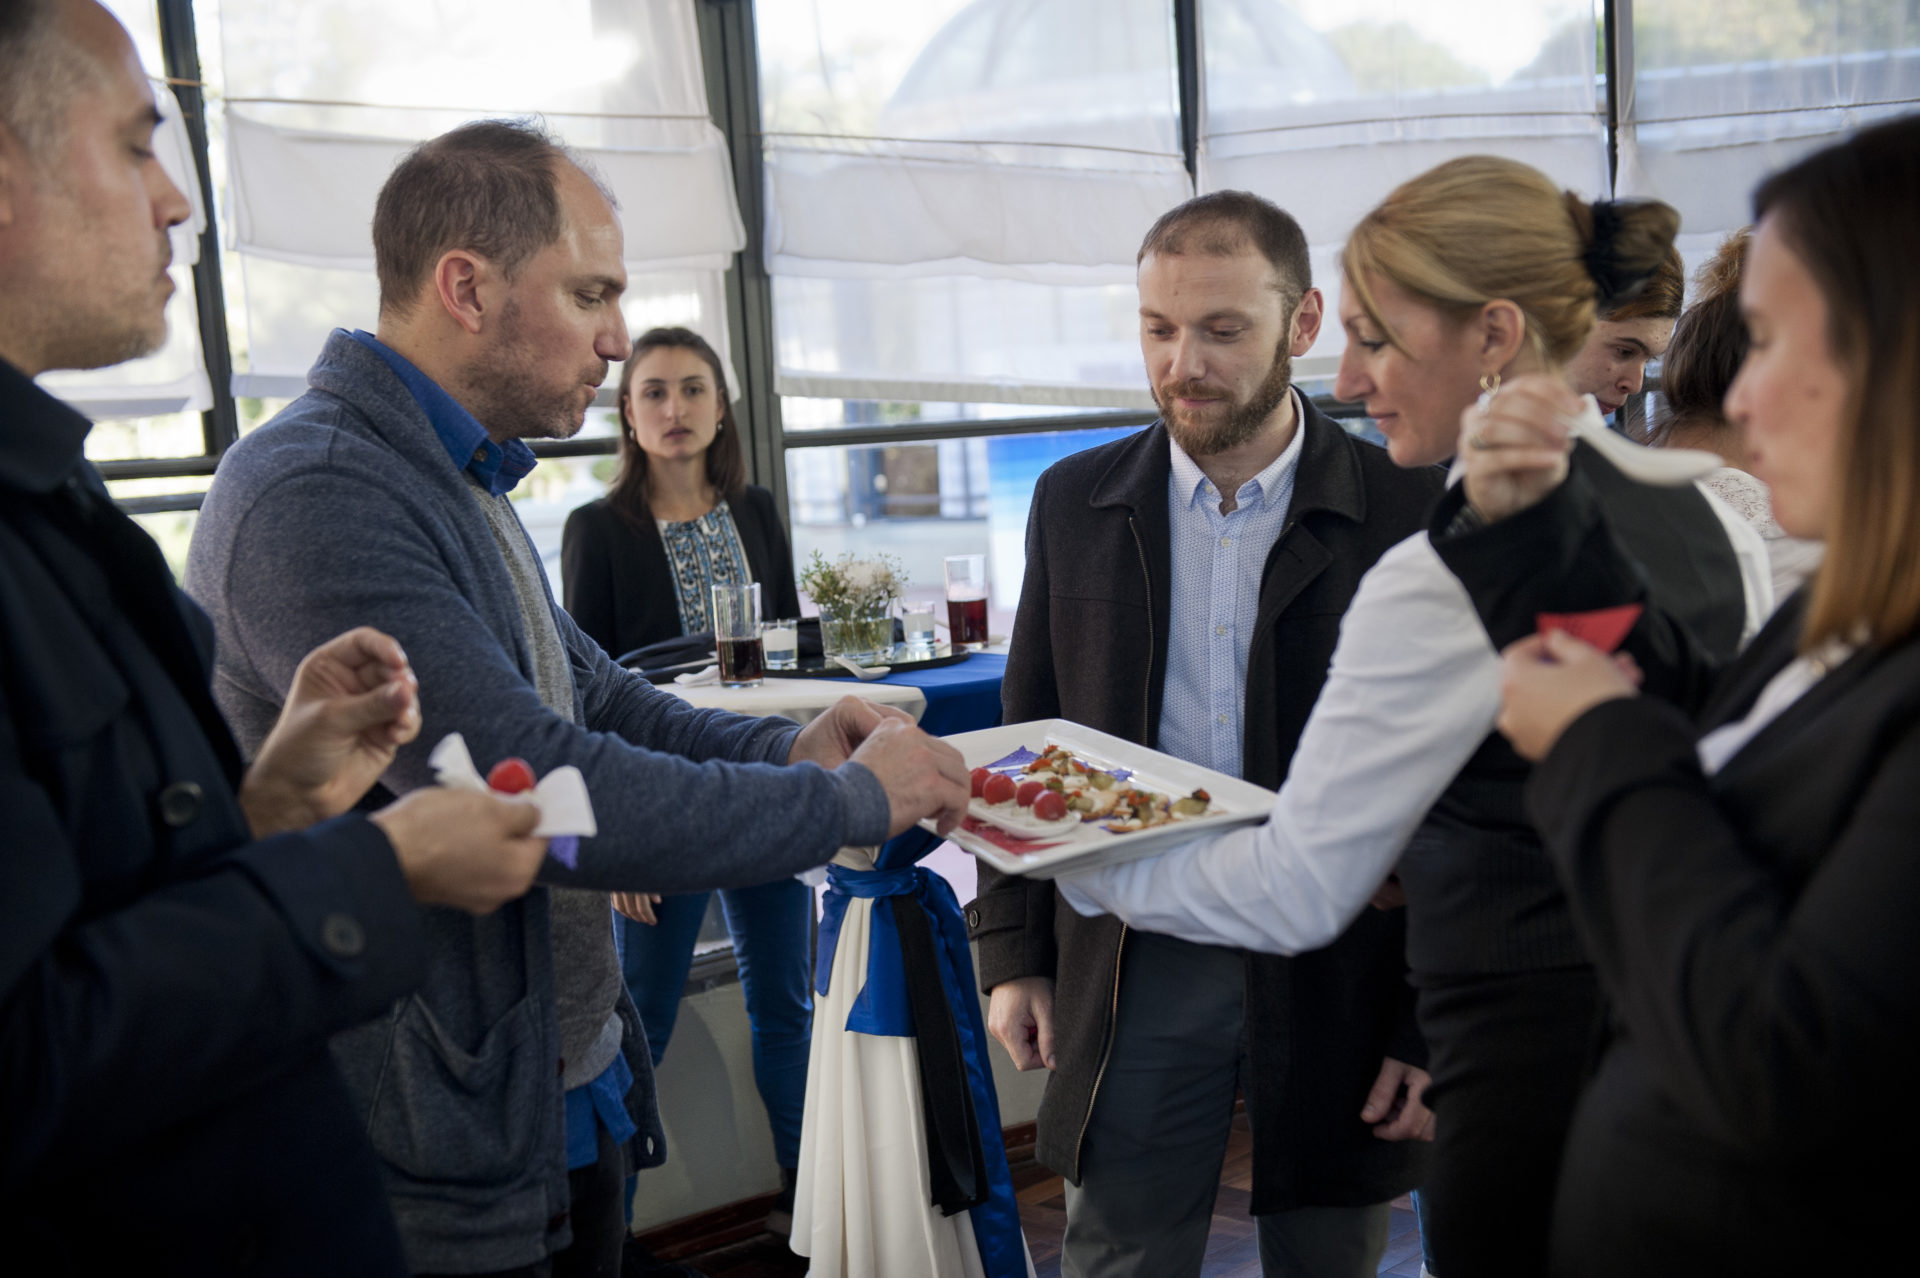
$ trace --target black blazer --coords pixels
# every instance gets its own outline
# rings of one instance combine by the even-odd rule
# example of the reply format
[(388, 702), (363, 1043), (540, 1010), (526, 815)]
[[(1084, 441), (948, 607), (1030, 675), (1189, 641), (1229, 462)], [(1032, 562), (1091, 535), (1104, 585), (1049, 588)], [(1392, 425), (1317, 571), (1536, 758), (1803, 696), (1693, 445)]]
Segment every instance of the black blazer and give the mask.
[[(1567, 889), (1577, 925), (1612, 1004), (1616, 1029), (1571, 1130), (1555, 1225), (1556, 1273), (1889, 1273), (1907, 1264), (1908, 1242), (1889, 1226), (1920, 1192), (1920, 1113), (1909, 1101), (1920, 1026), (1920, 638), (1860, 652), (1834, 669), (1709, 778), (1697, 763), (1698, 736), (1747, 715), (1766, 683), (1795, 657), (1803, 609), (1797, 595), (1730, 666), (1719, 668), (1667, 616), (1652, 608), (1627, 641), (1656, 695), (1605, 703), (1576, 720), (1533, 774), (1526, 797)], [(1646, 593), (1588, 492), (1571, 482), (1533, 510), (1473, 535), (1451, 557), (1495, 635), (1514, 632), (1526, 610), (1642, 601)]]
[(176, 588), (156, 545), (113, 505), (80, 449), (89, 424), (0, 361), (0, 982), (0, 1237), (21, 1273), (406, 1274), (378, 1167), (327, 1049), (328, 1035), (380, 1015), (424, 973), (425, 947), (415, 908), (385, 836), (359, 815), (254, 844), (236, 798), (240, 756), (209, 694), (212, 636), (206, 617)]
[[(657, 527), (651, 518), (629, 522), (603, 498), (570, 512), (563, 531), (562, 568), (564, 606), (582, 631), (614, 657), (682, 633), (672, 572)], [(730, 506), (753, 579), (761, 584), (762, 619), (798, 618), (799, 604), (791, 548), (770, 492), (750, 484)]]
[[(1003, 688), (1003, 723), (1060, 716), (1150, 746), (1157, 740), (1170, 614), (1169, 444), (1158, 425), (1055, 463), (1037, 483), (1028, 526), (1026, 571)], [(1304, 1205), (1360, 1205), (1383, 1201), (1421, 1183), (1428, 1145), (1377, 1140), (1357, 1116), (1385, 1054), (1425, 1064), (1405, 977), (1403, 911), (1367, 911), (1332, 947), (1299, 957), (1250, 955), (1248, 990), (1252, 1072), (1246, 1096), (1255, 1138), (1251, 1211), (1261, 1213)], [(1388, 548), (1419, 529), (1443, 479), (1436, 468), (1399, 469), (1380, 448), (1353, 438), (1308, 403), (1300, 461), (1288, 520), (1265, 563), (1248, 663), (1243, 763), (1246, 780), (1277, 788), (1327, 673), (1343, 616), (1362, 576)], [(1111, 1000), (1126, 929), (1111, 915), (1087, 919), (1059, 900), (1052, 882), (997, 875), (984, 867), (968, 922), (978, 942), (982, 989), (1024, 975), (1058, 976), (1054, 1002), (1056, 1059), (1039, 1118), (1038, 1157), (1077, 1182), (1080, 1141), (1112, 1025)]]

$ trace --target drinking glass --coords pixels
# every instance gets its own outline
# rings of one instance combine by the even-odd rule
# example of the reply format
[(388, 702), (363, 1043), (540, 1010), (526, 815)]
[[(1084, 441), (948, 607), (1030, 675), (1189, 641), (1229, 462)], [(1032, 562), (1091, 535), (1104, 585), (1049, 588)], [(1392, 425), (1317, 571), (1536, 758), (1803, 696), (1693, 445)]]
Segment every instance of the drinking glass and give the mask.
[(905, 643), (910, 647), (918, 649), (931, 649), (935, 642), (935, 616), (932, 603), (924, 602), (908, 603), (902, 605), (902, 623)]
[(771, 670), (793, 669), (797, 667), (797, 619), (779, 619), (761, 623), (761, 638), (767, 668)]
[(987, 605), (988, 595), (984, 554), (965, 554), (945, 557), (944, 568), (949, 627), (953, 645), (985, 645), (988, 640)]
[(760, 588), (758, 583), (716, 585), (711, 586), (714, 631), (720, 671), (719, 683), (726, 687), (755, 687), (762, 683), (764, 659), (759, 626)]

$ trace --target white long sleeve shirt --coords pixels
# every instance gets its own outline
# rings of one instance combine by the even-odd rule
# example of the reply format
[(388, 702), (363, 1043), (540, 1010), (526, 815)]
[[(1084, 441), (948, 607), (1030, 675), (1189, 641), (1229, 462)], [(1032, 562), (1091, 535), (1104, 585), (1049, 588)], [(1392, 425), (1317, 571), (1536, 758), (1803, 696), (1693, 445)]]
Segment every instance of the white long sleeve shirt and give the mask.
[[(1070, 905), (1082, 914), (1112, 913), (1134, 927), (1196, 942), (1291, 954), (1322, 947), (1339, 936), (1380, 886), (1426, 814), (1494, 727), (1500, 704), (1500, 662), (1463, 586), (1420, 532), (1395, 546), (1365, 576), (1344, 619), (1330, 672), (1266, 823), (1195, 839), (1155, 856), (1058, 877), (1055, 882)], [(1773, 607), (1765, 545), (1750, 525), (1710, 493), (1706, 494), (1736, 551), (1748, 603), (1743, 646)]]

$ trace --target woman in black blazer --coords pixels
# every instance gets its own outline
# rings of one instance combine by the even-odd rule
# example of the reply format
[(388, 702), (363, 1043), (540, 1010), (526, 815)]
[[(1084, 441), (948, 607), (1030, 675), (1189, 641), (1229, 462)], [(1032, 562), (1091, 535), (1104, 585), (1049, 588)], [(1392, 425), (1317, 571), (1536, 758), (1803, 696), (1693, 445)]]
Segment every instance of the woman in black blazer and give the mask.
[[(565, 606), (581, 629), (615, 657), (651, 642), (712, 629), (709, 587), (717, 583), (758, 581), (764, 619), (797, 618), (799, 610), (791, 550), (769, 492), (744, 483), (745, 469), (720, 357), (705, 340), (685, 328), (655, 328), (640, 336), (620, 380), (620, 472), (608, 497), (573, 511), (564, 527), (562, 561)], [(786, 1193), (797, 1165), (810, 1038), (809, 960), (811, 893), (792, 879), (719, 893), (737, 956), (752, 1032), (756, 1081), (768, 1112)], [(630, 893), (616, 899), (628, 917), (621, 920), (624, 971), (657, 1067), (672, 1033), (709, 893), (666, 897)]]
[(570, 513), (563, 532), (562, 569), (565, 606), (577, 625), (615, 658), (650, 643), (712, 629), (707, 587), (715, 583), (759, 581), (764, 619), (798, 618), (799, 606), (791, 549), (770, 492), (746, 483), (742, 450), (718, 356), (702, 338), (685, 328), (657, 328), (640, 336), (620, 378), (620, 470), (609, 495)]
[[(1920, 117), (1908, 116), (1817, 154), (1762, 184), (1741, 303), (1754, 343), (1725, 401), (1788, 534), (1827, 541), (1826, 563), (1737, 660), (1719, 672), (1657, 608), (1645, 613), (1626, 643), (1650, 692), (1599, 651), (1561, 636), (1521, 638), (1507, 651), (1502, 729), (1536, 767), (1527, 794), (1614, 1012), (1611, 1039), (1577, 1110), (1557, 1202), (1552, 1258), (1556, 1274), (1867, 1273), (1903, 1269), (1910, 1243), (1893, 1227), (1920, 1190), (1920, 1116), (1908, 1091), (1920, 1048), (1920, 338)], [(1441, 552), (1468, 587), (1496, 643), (1531, 632), (1535, 614), (1639, 602), (1645, 593), (1578, 475), (1567, 476), (1557, 391), (1518, 385), (1464, 427), (1467, 516), (1456, 494), (1436, 517)]]

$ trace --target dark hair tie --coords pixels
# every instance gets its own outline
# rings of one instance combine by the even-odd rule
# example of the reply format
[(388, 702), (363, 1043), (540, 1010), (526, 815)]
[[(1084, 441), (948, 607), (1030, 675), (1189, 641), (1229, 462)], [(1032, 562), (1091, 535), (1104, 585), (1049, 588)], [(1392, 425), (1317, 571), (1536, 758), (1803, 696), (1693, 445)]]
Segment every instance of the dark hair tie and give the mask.
[(1598, 289), (1597, 306), (1602, 311), (1613, 310), (1640, 292), (1651, 277), (1646, 273), (1625, 267), (1619, 260), (1615, 242), (1622, 225), (1616, 202), (1601, 200), (1589, 204), (1592, 223), (1592, 235), (1583, 254), (1583, 264)]

